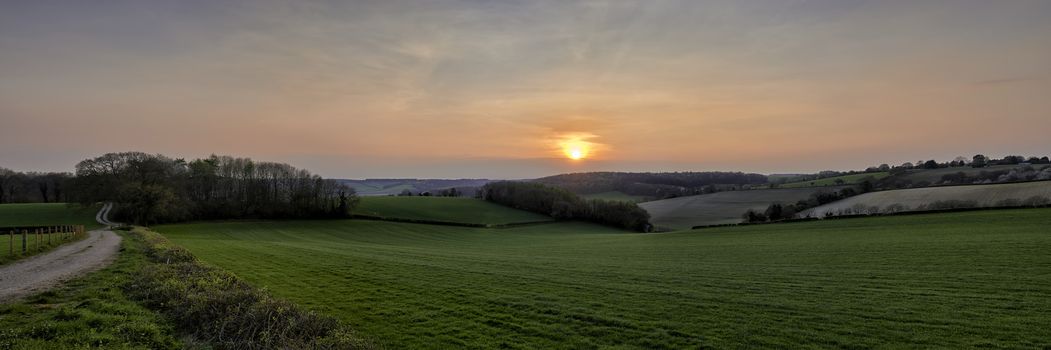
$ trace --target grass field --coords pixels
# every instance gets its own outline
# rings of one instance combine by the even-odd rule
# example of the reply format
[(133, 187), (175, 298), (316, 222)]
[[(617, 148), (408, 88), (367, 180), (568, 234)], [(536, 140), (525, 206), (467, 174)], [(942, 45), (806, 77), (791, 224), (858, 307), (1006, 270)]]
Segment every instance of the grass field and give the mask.
[(719, 228), (663, 234), (630, 234), (582, 223), (560, 223), (505, 229), (477, 229), (368, 221), (259, 222), (204, 223), (164, 226), (155, 228), (203, 259), (294, 301), (342, 318), (365, 335), (389, 342), (391, 348), (762, 348), (957, 348), (980, 347), (1045, 348), (1051, 343), (1051, 209), (1031, 209), (886, 217)]
[(612, 191), (608, 192), (604, 192), (600, 193), (590, 194), (581, 195), (581, 197), (588, 199), (599, 199), (612, 201), (635, 202), (640, 202), (645, 200), (648, 198), (645, 196), (631, 195), (618, 191)]
[[(88, 230), (101, 226), (94, 220), (99, 207), (82, 208), (78, 206), (69, 206), (63, 203), (33, 203), (31, 204), (0, 204), (0, 264), (4, 264), (18, 259), (45, 252), (66, 242), (63, 234), (41, 235), (39, 241), (36, 236), (31, 234), (27, 236), (27, 245), (28, 251), (25, 255), (21, 251), (21, 235), (12, 236), (1, 228), (13, 226), (56, 225), (70, 225), (75, 224), (84, 225)], [(15, 249), (12, 255), (12, 245)]]
[(404, 197), (380, 196), (382, 197), (362, 197), (361, 202), (354, 213), (393, 218), (484, 224), (503, 224), (548, 221), (553, 221), (551, 217), (524, 211), (518, 210), (473, 198), (451, 197), (422, 197), (418, 196)]
[(836, 213), (841, 210), (858, 206), (865, 208), (878, 207), (882, 209), (894, 204), (900, 204), (909, 209), (915, 209), (922, 205), (928, 205), (937, 201), (957, 200), (962, 201), (974, 201), (978, 207), (994, 207), (1006, 200), (1014, 200), (1020, 202), (1034, 196), (1039, 196), (1051, 198), (1051, 181), (980, 185), (950, 186), (918, 188), (872, 192), (848, 198), (810, 209), (800, 215), (804, 216), (823, 217), (828, 212)]
[(46, 225), (77, 224), (85, 225), (89, 229), (101, 226), (95, 220), (95, 216), (98, 211), (99, 206), (84, 208), (77, 206), (70, 206), (64, 203), (32, 203), (30, 204), (0, 204), (0, 227), (11, 226)]
[(847, 175), (826, 178), (808, 181), (804, 181), (782, 184), (778, 187), (783, 188), (819, 187), (830, 186), (837, 186), (836, 180), (842, 180), (845, 185), (861, 183), (864, 179), (869, 178), (876, 180), (889, 176), (889, 172), (878, 172), (876, 173), (867, 173)]
[(658, 226), (676, 229), (687, 229), (694, 226), (738, 223), (742, 221), (742, 214), (751, 209), (760, 211), (764, 210), (771, 204), (776, 202), (785, 203), (794, 203), (800, 200), (808, 198), (813, 192), (834, 190), (840, 187), (830, 187), (828, 188), (808, 188), (732, 191), (719, 192), (710, 194), (683, 197), (639, 203), (641, 207), (650, 213), (652, 223)]

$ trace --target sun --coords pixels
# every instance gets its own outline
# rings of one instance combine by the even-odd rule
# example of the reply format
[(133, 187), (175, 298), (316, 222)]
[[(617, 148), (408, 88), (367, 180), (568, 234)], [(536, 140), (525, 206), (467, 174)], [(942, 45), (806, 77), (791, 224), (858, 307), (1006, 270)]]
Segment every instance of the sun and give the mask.
[(581, 160), (588, 157), (590, 150), (590, 143), (579, 139), (570, 139), (565, 141), (561, 142), (561, 147), (563, 152), (566, 157), (572, 160)]
[(578, 160), (584, 157), (583, 152), (582, 150), (578, 149), (570, 149), (572, 150), (568, 150), (567, 155), (570, 159)]

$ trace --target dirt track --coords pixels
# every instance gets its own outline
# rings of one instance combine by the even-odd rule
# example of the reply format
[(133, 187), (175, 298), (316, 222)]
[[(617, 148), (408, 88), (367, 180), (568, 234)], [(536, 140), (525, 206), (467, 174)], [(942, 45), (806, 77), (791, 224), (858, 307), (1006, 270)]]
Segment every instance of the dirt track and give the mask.
[[(23, 297), (44, 291), (70, 279), (109, 265), (115, 259), (122, 238), (106, 228), (88, 232), (89, 236), (82, 240), (64, 245), (50, 252), (25, 259), (6, 266), (0, 266), (0, 303), (5, 303)], [(96, 218), (100, 223), (108, 225), (113, 224), (106, 219), (112, 206), (108, 204), (101, 209)]]

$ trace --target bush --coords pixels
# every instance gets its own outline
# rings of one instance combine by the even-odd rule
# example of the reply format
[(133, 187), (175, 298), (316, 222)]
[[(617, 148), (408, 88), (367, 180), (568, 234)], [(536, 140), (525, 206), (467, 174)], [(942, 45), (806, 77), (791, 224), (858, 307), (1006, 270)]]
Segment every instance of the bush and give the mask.
[(158, 234), (137, 228), (132, 234), (147, 242), (146, 254), (151, 262), (125, 287), (125, 292), (149, 308), (159, 311), (171, 319), (178, 330), (191, 335), (194, 339), (207, 342), (220, 349), (299, 349), (304, 348), (345, 349), (372, 348), (371, 344), (354, 337), (349, 329), (334, 319), (304, 310), (289, 302), (278, 299), (263, 291), (255, 288), (228, 272), (199, 263), (189, 251), (174, 245)]

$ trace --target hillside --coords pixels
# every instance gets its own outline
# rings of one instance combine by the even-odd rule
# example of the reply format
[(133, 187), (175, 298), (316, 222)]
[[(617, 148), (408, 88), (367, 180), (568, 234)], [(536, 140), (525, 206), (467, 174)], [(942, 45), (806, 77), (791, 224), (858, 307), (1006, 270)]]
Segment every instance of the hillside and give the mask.
[(737, 172), (610, 172), (588, 172), (556, 175), (537, 179), (533, 181), (561, 188), (580, 195), (589, 195), (616, 192), (626, 195), (650, 199), (657, 199), (685, 195), (713, 192), (717, 189), (736, 189), (746, 185), (754, 185), (766, 183), (767, 179), (766, 175)]
[(394, 196), (384, 196), (380, 197), (363, 197), (355, 213), (359, 214), (389, 218), (482, 224), (505, 224), (550, 221), (554, 221), (551, 217), (511, 208), (473, 198), (433, 197), (408, 196), (404, 197)]
[(366, 179), (362, 180), (340, 179), (339, 182), (352, 187), (360, 196), (375, 196), (396, 195), (406, 190), (416, 194), (424, 192), (429, 192), (436, 193), (442, 189), (456, 188), (466, 196), (472, 196), (475, 189), (482, 186), (492, 181), (487, 179)]
[(1048, 165), (1034, 165), (1030, 166), (1008, 165), (995, 165), (981, 168), (963, 167), (956, 167), (933, 169), (917, 169), (909, 170), (901, 174), (895, 175), (896, 178), (922, 184), (922, 183), (937, 184), (941, 182), (944, 176), (961, 173), (971, 177), (977, 176), (983, 173), (998, 173), (1005, 174), (1011, 171), (1023, 171), (1027, 169), (1039, 170), (1048, 168)]
[(835, 191), (843, 186), (832, 187), (758, 190), (729, 191), (700, 195), (681, 197), (655, 201), (639, 203), (641, 207), (650, 213), (652, 222), (655, 226), (676, 229), (687, 229), (694, 226), (738, 223), (742, 221), (742, 215), (749, 209), (761, 211), (773, 203), (792, 203), (809, 198), (811, 194), (821, 191)]
[(816, 207), (799, 214), (800, 217), (823, 217), (830, 213), (834, 215), (845, 214), (872, 213), (877, 209), (882, 212), (908, 211), (930, 209), (949, 209), (944, 206), (985, 207), (1025, 205), (1029, 201), (1051, 198), (1051, 181), (980, 185), (945, 186), (871, 192)]
[(586, 199), (596, 199), (612, 201), (632, 202), (634, 203), (641, 202), (647, 200), (647, 196), (633, 195), (629, 195), (622, 192), (616, 191), (608, 191), (610, 192), (605, 192), (589, 194), (584, 194), (580, 196)]
[(663, 234), (630, 234), (596, 225), (565, 223), (493, 230), (356, 220), (317, 221), (199, 223), (155, 227), (177, 244), (189, 249), (204, 262), (225, 269), (277, 295), (346, 322), (361, 334), (380, 339), (392, 349), (510, 348), (531, 349), (580, 348), (717, 349), (750, 348), (971, 348), (993, 345), (1005, 348), (1043, 348), (1051, 346), (1051, 297), (1051, 208), (820, 221), (718, 228)]
[(875, 173), (863, 173), (846, 175), (830, 177), (806, 181), (792, 182), (778, 185), (779, 188), (821, 187), (834, 186), (848, 184), (856, 184), (866, 180), (870, 180), (875, 181), (889, 176), (889, 172), (877, 172)]

